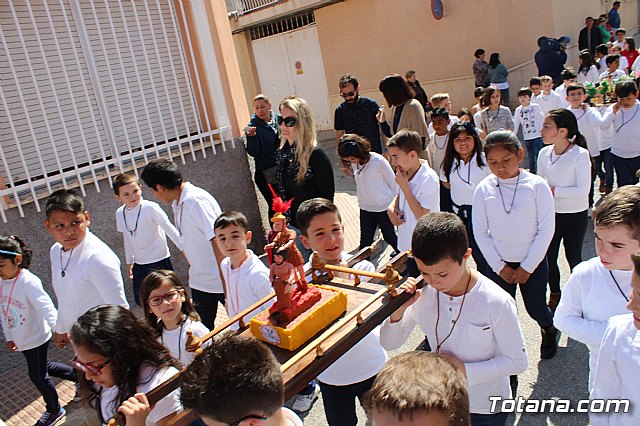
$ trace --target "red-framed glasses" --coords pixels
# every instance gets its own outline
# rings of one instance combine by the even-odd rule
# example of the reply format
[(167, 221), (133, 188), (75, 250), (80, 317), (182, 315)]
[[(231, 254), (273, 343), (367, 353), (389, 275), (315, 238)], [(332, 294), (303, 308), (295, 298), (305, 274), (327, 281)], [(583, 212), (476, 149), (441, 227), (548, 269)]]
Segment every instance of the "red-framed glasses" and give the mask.
[(110, 363), (111, 359), (107, 359), (104, 363), (96, 366), (89, 363), (83, 363), (77, 360), (77, 354), (70, 362), (73, 367), (85, 373), (89, 372), (95, 375), (101, 375), (104, 367)]

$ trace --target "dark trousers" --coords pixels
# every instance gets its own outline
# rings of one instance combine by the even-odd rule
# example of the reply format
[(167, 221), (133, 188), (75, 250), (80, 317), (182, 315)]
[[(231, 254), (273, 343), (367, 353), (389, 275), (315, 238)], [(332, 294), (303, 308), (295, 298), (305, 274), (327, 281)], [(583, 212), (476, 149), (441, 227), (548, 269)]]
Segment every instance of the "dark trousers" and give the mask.
[(444, 186), (442, 181), (440, 181), (440, 212), (453, 212), (453, 205), (451, 197), (451, 193), (450, 189), (449, 189)]
[(508, 412), (499, 412), (501, 413), (489, 414), (480, 414), (472, 413), (470, 414), (471, 426), (505, 426), (508, 418)]
[(547, 252), (547, 257), (549, 269), (549, 286), (551, 293), (560, 293), (560, 271), (557, 263), (558, 259), (560, 244), (562, 240), (565, 251), (566, 257), (572, 271), (574, 267), (582, 261), (582, 247), (588, 223), (588, 219), (587, 210), (575, 213), (555, 213), (555, 230), (554, 235)]
[(273, 196), (268, 186), (268, 183), (261, 170), (256, 169), (254, 174), (254, 178), (257, 188), (264, 198), (267, 204), (269, 211), (269, 217), (271, 218), (274, 214), (273, 209), (272, 211)]
[(361, 233), (360, 240), (360, 249), (370, 245), (373, 243), (375, 232), (378, 227), (380, 227), (382, 235), (385, 241), (393, 248), (395, 252), (399, 251), (397, 247), (397, 237), (395, 229), (388, 216), (386, 211), (378, 212), (371, 212), (360, 209), (360, 229)]
[(361, 404), (365, 393), (372, 388), (375, 376), (363, 381), (349, 385), (341, 386), (330, 385), (319, 382), (320, 387), (322, 394), (326, 418), (329, 426), (355, 426), (358, 424), (355, 401), (357, 397)]
[(56, 377), (72, 381), (77, 381), (77, 373), (71, 366), (59, 362), (49, 361), (47, 356), (49, 341), (35, 348), (23, 351), (22, 352), (26, 359), (28, 368), (29, 377), (42, 395), (46, 406), (46, 411), (53, 413), (57, 413), (60, 409), (57, 391), (53, 382), (50, 376)]
[(590, 190), (588, 196), (588, 203), (590, 209), (594, 206), (594, 200), (595, 190), (594, 185), (595, 179), (597, 175), (597, 172), (595, 164), (595, 159), (596, 158), (592, 157), (590, 158), (591, 162), (591, 177)]
[(134, 297), (135, 302), (138, 306), (142, 306), (139, 299), (139, 290), (141, 286), (142, 282), (150, 272), (161, 269), (168, 270), (173, 270), (172, 263), (170, 257), (165, 258), (165, 259), (155, 262), (147, 264), (140, 264), (134, 263), (132, 270), (133, 279), (132, 277)]
[(472, 250), (472, 255), (477, 266), (477, 270), (484, 274), (488, 267), (488, 265), (478, 246), (474, 236), (472, 220), (472, 206), (468, 205), (461, 206), (457, 206), (458, 210), (457, 214), (461, 219), (465, 225), (468, 234), (469, 246)]
[(214, 329), (216, 314), (217, 316), (217, 311), (218, 303), (225, 305), (225, 298), (223, 293), (209, 293), (194, 289), (191, 289), (192, 297), (197, 312), (201, 318), (201, 322), (210, 330)]
[[(614, 175), (613, 162), (611, 155), (611, 148), (604, 150), (600, 151), (600, 155), (594, 158), (595, 164), (596, 172), (600, 180), (604, 180), (605, 184), (605, 188), (609, 189), (613, 188), (614, 179)], [(604, 165), (604, 170), (601, 169)]]
[(536, 174), (537, 172), (537, 161), (538, 155), (543, 146), (543, 141), (541, 137), (527, 140), (523, 140), (526, 148), (529, 166), (530, 172)]
[(618, 187), (621, 187), (627, 185), (633, 185), (637, 184), (639, 180), (635, 173), (640, 169), (640, 155), (632, 158), (625, 158), (619, 157), (614, 154), (611, 154), (616, 175)]
[(502, 105), (507, 107), (510, 108), (510, 92), (509, 88), (505, 89), (500, 89), (501, 97), (501, 103)]
[[(546, 302), (546, 293), (548, 274), (548, 267), (546, 257), (532, 273), (526, 283), (522, 284), (511, 284), (506, 282), (496, 273), (491, 268), (487, 268), (487, 277), (499, 285), (515, 299), (516, 287), (519, 286), (523, 299), (525, 307), (530, 317), (537, 322), (541, 328), (547, 328), (553, 325), (553, 315)], [(516, 269), (520, 263), (512, 262), (506, 262), (510, 267)]]

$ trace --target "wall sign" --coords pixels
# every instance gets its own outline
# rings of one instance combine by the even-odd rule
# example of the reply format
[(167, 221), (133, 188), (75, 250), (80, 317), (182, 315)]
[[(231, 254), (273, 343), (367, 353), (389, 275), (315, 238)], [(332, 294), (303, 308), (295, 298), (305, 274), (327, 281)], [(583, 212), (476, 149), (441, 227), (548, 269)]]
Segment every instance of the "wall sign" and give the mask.
[(431, 0), (431, 7), (432, 13), (435, 19), (438, 20), (442, 19), (442, 18), (444, 14), (444, 9), (443, 0)]

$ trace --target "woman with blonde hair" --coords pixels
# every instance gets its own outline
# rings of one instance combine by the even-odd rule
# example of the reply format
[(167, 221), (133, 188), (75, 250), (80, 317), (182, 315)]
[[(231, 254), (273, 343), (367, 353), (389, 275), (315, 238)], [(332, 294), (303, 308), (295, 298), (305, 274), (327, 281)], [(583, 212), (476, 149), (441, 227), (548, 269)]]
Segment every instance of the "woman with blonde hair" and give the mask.
[(278, 185), (277, 190), (282, 199), (286, 201), (293, 199), (288, 218), (291, 225), (297, 228), (296, 213), (301, 203), (309, 199), (320, 197), (333, 200), (335, 189), (332, 165), (326, 153), (318, 146), (315, 121), (311, 110), (308, 104), (304, 99), (297, 97), (289, 97), (282, 100), (279, 105), (280, 115), (278, 119), (281, 138), (281, 146), (276, 159)]

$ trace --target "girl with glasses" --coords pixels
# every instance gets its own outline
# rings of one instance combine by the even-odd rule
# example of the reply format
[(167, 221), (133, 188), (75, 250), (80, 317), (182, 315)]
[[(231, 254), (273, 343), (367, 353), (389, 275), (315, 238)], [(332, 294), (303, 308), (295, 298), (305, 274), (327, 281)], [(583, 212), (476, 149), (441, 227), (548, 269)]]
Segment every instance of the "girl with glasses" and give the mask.
[(399, 189), (395, 179), (395, 175), (388, 161), (381, 155), (371, 151), (371, 145), (366, 139), (354, 134), (344, 134), (338, 144), (338, 153), (341, 159), (344, 173), (348, 176), (353, 176), (356, 184), (358, 202), (360, 209), (360, 249), (373, 243), (376, 228), (380, 227), (384, 239), (398, 254), (397, 237), (394, 227), (389, 218), (386, 211), (388, 206), (393, 200)]
[(144, 312), (146, 321), (155, 331), (160, 341), (183, 366), (189, 365), (195, 356), (195, 352), (190, 352), (186, 350), (187, 334), (190, 330), (195, 337), (202, 337), (210, 331), (200, 322), (200, 318), (195, 309), (190, 299), (186, 297), (185, 287), (175, 272), (167, 270), (158, 270), (152, 272), (146, 277), (141, 286), (140, 295), (143, 302)]
[(149, 412), (148, 402), (144, 394), (176, 374), (180, 365), (157, 339), (151, 327), (135, 317), (133, 313), (123, 307), (112, 305), (101, 305), (91, 309), (81, 316), (73, 326), (70, 333), (76, 358), (71, 363), (82, 373), (80, 379), (82, 399), (86, 403), (94, 403), (100, 421), (104, 424), (120, 410), (125, 416), (127, 424), (135, 425), (143, 422), (148, 426), (167, 421), (182, 410), (179, 398), (179, 390), (174, 391), (156, 403)]

